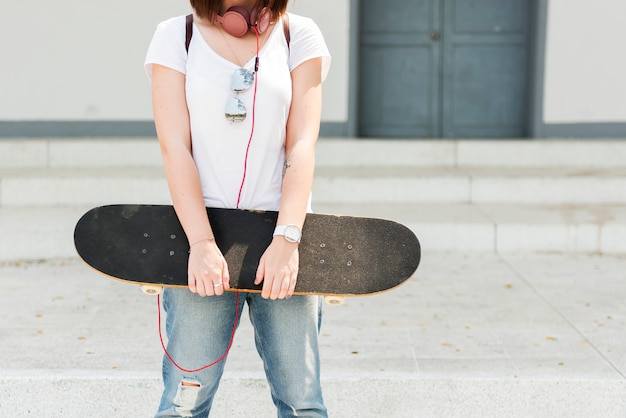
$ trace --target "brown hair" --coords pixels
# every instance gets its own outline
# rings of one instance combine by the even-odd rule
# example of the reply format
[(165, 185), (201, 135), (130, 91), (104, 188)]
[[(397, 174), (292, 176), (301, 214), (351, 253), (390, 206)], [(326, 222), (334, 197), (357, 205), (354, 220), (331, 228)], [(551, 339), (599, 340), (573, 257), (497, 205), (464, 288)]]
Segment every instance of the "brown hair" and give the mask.
[[(213, 20), (216, 15), (218, 15), (223, 4), (223, 0), (190, 0), (191, 6), (199, 17)], [(256, 6), (259, 10), (265, 7), (270, 7), (273, 15), (274, 19), (283, 15), (286, 11), (288, 0), (256, 0)]]

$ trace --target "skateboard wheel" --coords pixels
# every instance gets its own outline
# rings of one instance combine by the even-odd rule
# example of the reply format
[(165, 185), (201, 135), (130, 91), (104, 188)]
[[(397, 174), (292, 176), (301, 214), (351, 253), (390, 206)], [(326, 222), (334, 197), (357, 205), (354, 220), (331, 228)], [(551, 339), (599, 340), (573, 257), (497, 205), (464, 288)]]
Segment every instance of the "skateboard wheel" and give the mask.
[(345, 297), (339, 296), (325, 296), (324, 298), (327, 304), (332, 305), (340, 305), (344, 303), (345, 301)]
[(142, 285), (141, 288), (142, 292), (148, 295), (158, 295), (162, 293), (163, 288), (162, 286), (150, 285)]

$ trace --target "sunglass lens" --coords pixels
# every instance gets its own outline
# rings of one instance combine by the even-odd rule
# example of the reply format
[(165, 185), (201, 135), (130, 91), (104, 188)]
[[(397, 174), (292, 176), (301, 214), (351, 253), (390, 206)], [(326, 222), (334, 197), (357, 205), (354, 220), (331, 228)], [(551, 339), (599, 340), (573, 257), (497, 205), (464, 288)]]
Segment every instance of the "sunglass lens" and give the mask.
[(225, 115), (226, 119), (232, 122), (242, 122), (246, 117), (247, 113), (244, 103), (236, 97), (232, 97), (226, 102)]
[(254, 82), (254, 72), (248, 70), (243, 68), (240, 68), (233, 73), (231, 81), (232, 89), (236, 92), (242, 92), (246, 90), (251, 87)]

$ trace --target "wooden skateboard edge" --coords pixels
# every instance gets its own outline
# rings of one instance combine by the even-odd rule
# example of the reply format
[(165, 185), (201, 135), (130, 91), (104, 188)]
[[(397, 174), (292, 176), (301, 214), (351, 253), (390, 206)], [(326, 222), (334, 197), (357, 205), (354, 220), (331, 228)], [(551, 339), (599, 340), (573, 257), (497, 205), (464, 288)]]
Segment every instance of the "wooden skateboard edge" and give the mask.
[[(393, 287), (380, 291), (362, 294), (350, 294), (328, 293), (298, 292), (294, 292), (294, 295), (303, 296), (312, 296), (345, 298), (353, 298), (374, 296), (386, 293), (401, 287), (411, 280), (415, 277), (416, 271), (404, 281)], [(149, 283), (118, 278), (118, 277), (107, 274), (93, 267), (78, 254), (78, 258), (91, 270), (95, 272), (99, 275), (118, 282), (141, 287), (146, 286), (166, 288), (180, 288), (178, 289), (188, 288), (188, 285), (175, 285), (155, 283)], [(224, 291), (230, 292), (249, 293), (261, 293), (261, 290), (236, 289), (232, 288)]]

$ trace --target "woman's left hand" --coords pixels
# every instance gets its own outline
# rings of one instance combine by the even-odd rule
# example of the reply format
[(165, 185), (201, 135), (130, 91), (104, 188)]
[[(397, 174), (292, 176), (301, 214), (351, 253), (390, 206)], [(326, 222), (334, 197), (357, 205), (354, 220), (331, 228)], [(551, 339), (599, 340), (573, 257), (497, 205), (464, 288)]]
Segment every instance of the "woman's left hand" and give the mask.
[(288, 242), (281, 236), (276, 236), (261, 258), (256, 276), (255, 284), (259, 284), (263, 281), (262, 297), (271, 300), (290, 298), (293, 294), (296, 284), (299, 267), (299, 259), (298, 244)]

